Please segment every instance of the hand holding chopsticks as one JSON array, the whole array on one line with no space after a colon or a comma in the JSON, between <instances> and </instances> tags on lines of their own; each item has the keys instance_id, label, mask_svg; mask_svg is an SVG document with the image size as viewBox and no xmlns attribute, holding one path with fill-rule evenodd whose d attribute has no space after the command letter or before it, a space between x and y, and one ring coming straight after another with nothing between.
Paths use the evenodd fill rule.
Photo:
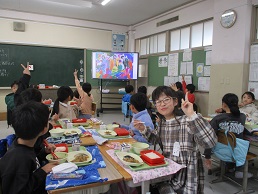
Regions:
<instances>
[{"instance_id":1,"label":"hand holding chopsticks","mask_svg":"<svg viewBox=\"0 0 258 194\"><path fill-rule=\"evenodd\" d=\"M57 160L58 158L54 152L50 149L50 153L52 154L54 160ZM50 147L46 139L44 139L43 142L44 144L47 148Z\"/></svg>"}]
</instances>

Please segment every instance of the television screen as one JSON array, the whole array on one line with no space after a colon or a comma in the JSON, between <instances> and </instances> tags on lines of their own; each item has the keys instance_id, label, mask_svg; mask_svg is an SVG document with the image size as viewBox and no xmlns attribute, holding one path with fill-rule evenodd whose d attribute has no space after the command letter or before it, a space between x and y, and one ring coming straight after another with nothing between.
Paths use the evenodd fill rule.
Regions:
<instances>
[{"instance_id":1,"label":"television screen","mask_svg":"<svg viewBox=\"0 0 258 194\"><path fill-rule=\"evenodd\" d=\"M92 52L92 78L105 79L117 79L124 80L137 79L138 63L139 58L138 57L138 53L128 52Z\"/></svg>"}]
</instances>

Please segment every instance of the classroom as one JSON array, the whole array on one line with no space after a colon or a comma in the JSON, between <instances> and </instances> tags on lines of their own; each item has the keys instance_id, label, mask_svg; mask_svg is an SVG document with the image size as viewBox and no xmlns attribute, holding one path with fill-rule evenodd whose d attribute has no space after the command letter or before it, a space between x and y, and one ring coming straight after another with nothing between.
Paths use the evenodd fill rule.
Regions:
<instances>
[{"instance_id":1,"label":"classroom","mask_svg":"<svg viewBox=\"0 0 258 194\"><path fill-rule=\"evenodd\" d=\"M10 93L10 86L13 81L19 79L22 75L22 68L20 64L32 64L34 68L31 72L31 84L42 85L48 87L40 89L44 99L51 98L54 102L58 86L66 85L75 90L74 77L74 69L78 69L79 82L87 82L91 83L96 108L95 117L100 120L109 114L109 110L116 110L121 123L130 124L129 119L123 117L120 103L121 95L117 94L119 90L129 84L137 88L143 85L147 87L147 93L151 94L159 86L171 84L181 80L181 75L184 74L188 83L189 79L196 87L194 94L198 112L204 117L210 117L222 103L221 99L227 93L233 93L237 95L240 101L243 93L247 91L252 91L258 99L258 77L256 73L258 59L257 55L258 29L258 0L186 0L176 3L168 7L165 3L160 5L158 0L153 0L145 5L154 13L141 16L145 20L138 20L131 16L126 21L126 17L116 18L112 21L104 17L105 7L93 11L104 11L100 14L83 14L83 9L78 9L78 15L69 16L69 6L64 6L63 10L67 11L67 15L62 15L56 4L52 5L51 9L47 9L47 3L42 1L35 2L16 0L11 1L5 0L0 0L0 24L1 28L0 43L0 122L5 122L7 118L7 107L5 103L5 96ZM138 75L135 79L125 81L93 78L92 67L94 52L129 52L139 54ZM140 14L141 10L134 5L127 8L135 10L124 13L117 11L120 15ZM76 0L90 3L88 10L95 9L94 6L100 6L100 0ZM112 0L106 5L119 3L114 8L118 9L124 5L117 0ZM229 12L234 14L234 19L223 22ZM251 152L258 154L257 144L251 147ZM148 191L146 184L141 184L142 192ZM163 7L163 12L155 12L155 7ZM48 12L41 11L37 4L42 6ZM25 8L30 2L32 10ZM133 4L139 4L134 1L127 0ZM73 192L70 190L59 191L64 192ZM60 0L44 0L56 2Z\"/></svg>"}]
</instances>

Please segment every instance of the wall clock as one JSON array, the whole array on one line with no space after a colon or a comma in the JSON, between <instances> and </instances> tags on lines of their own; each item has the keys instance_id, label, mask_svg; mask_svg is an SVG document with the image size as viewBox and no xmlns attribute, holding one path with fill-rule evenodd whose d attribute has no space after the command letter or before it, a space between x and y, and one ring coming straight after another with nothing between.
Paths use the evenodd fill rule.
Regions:
<instances>
[{"instance_id":1,"label":"wall clock","mask_svg":"<svg viewBox=\"0 0 258 194\"><path fill-rule=\"evenodd\" d=\"M237 18L237 15L235 11L233 10L226 10L221 16L220 22L221 24L224 28L228 28L232 27L235 23Z\"/></svg>"}]
</instances>

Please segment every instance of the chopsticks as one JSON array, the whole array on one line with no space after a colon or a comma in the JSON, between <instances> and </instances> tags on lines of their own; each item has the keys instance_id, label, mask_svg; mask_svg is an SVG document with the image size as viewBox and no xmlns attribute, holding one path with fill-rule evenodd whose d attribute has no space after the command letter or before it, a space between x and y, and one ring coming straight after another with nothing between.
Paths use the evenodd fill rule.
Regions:
<instances>
[{"instance_id":1,"label":"chopsticks","mask_svg":"<svg viewBox=\"0 0 258 194\"><path fill-rule=\"evenodd\" d=\"M55 160L59 159L57 155L52 151L51 152L51 153L53 157L54 161ZM49 146L47 140L45 139L43 139L43 142L46 147L48 147Z\"/></svg>"}]
</instances>

